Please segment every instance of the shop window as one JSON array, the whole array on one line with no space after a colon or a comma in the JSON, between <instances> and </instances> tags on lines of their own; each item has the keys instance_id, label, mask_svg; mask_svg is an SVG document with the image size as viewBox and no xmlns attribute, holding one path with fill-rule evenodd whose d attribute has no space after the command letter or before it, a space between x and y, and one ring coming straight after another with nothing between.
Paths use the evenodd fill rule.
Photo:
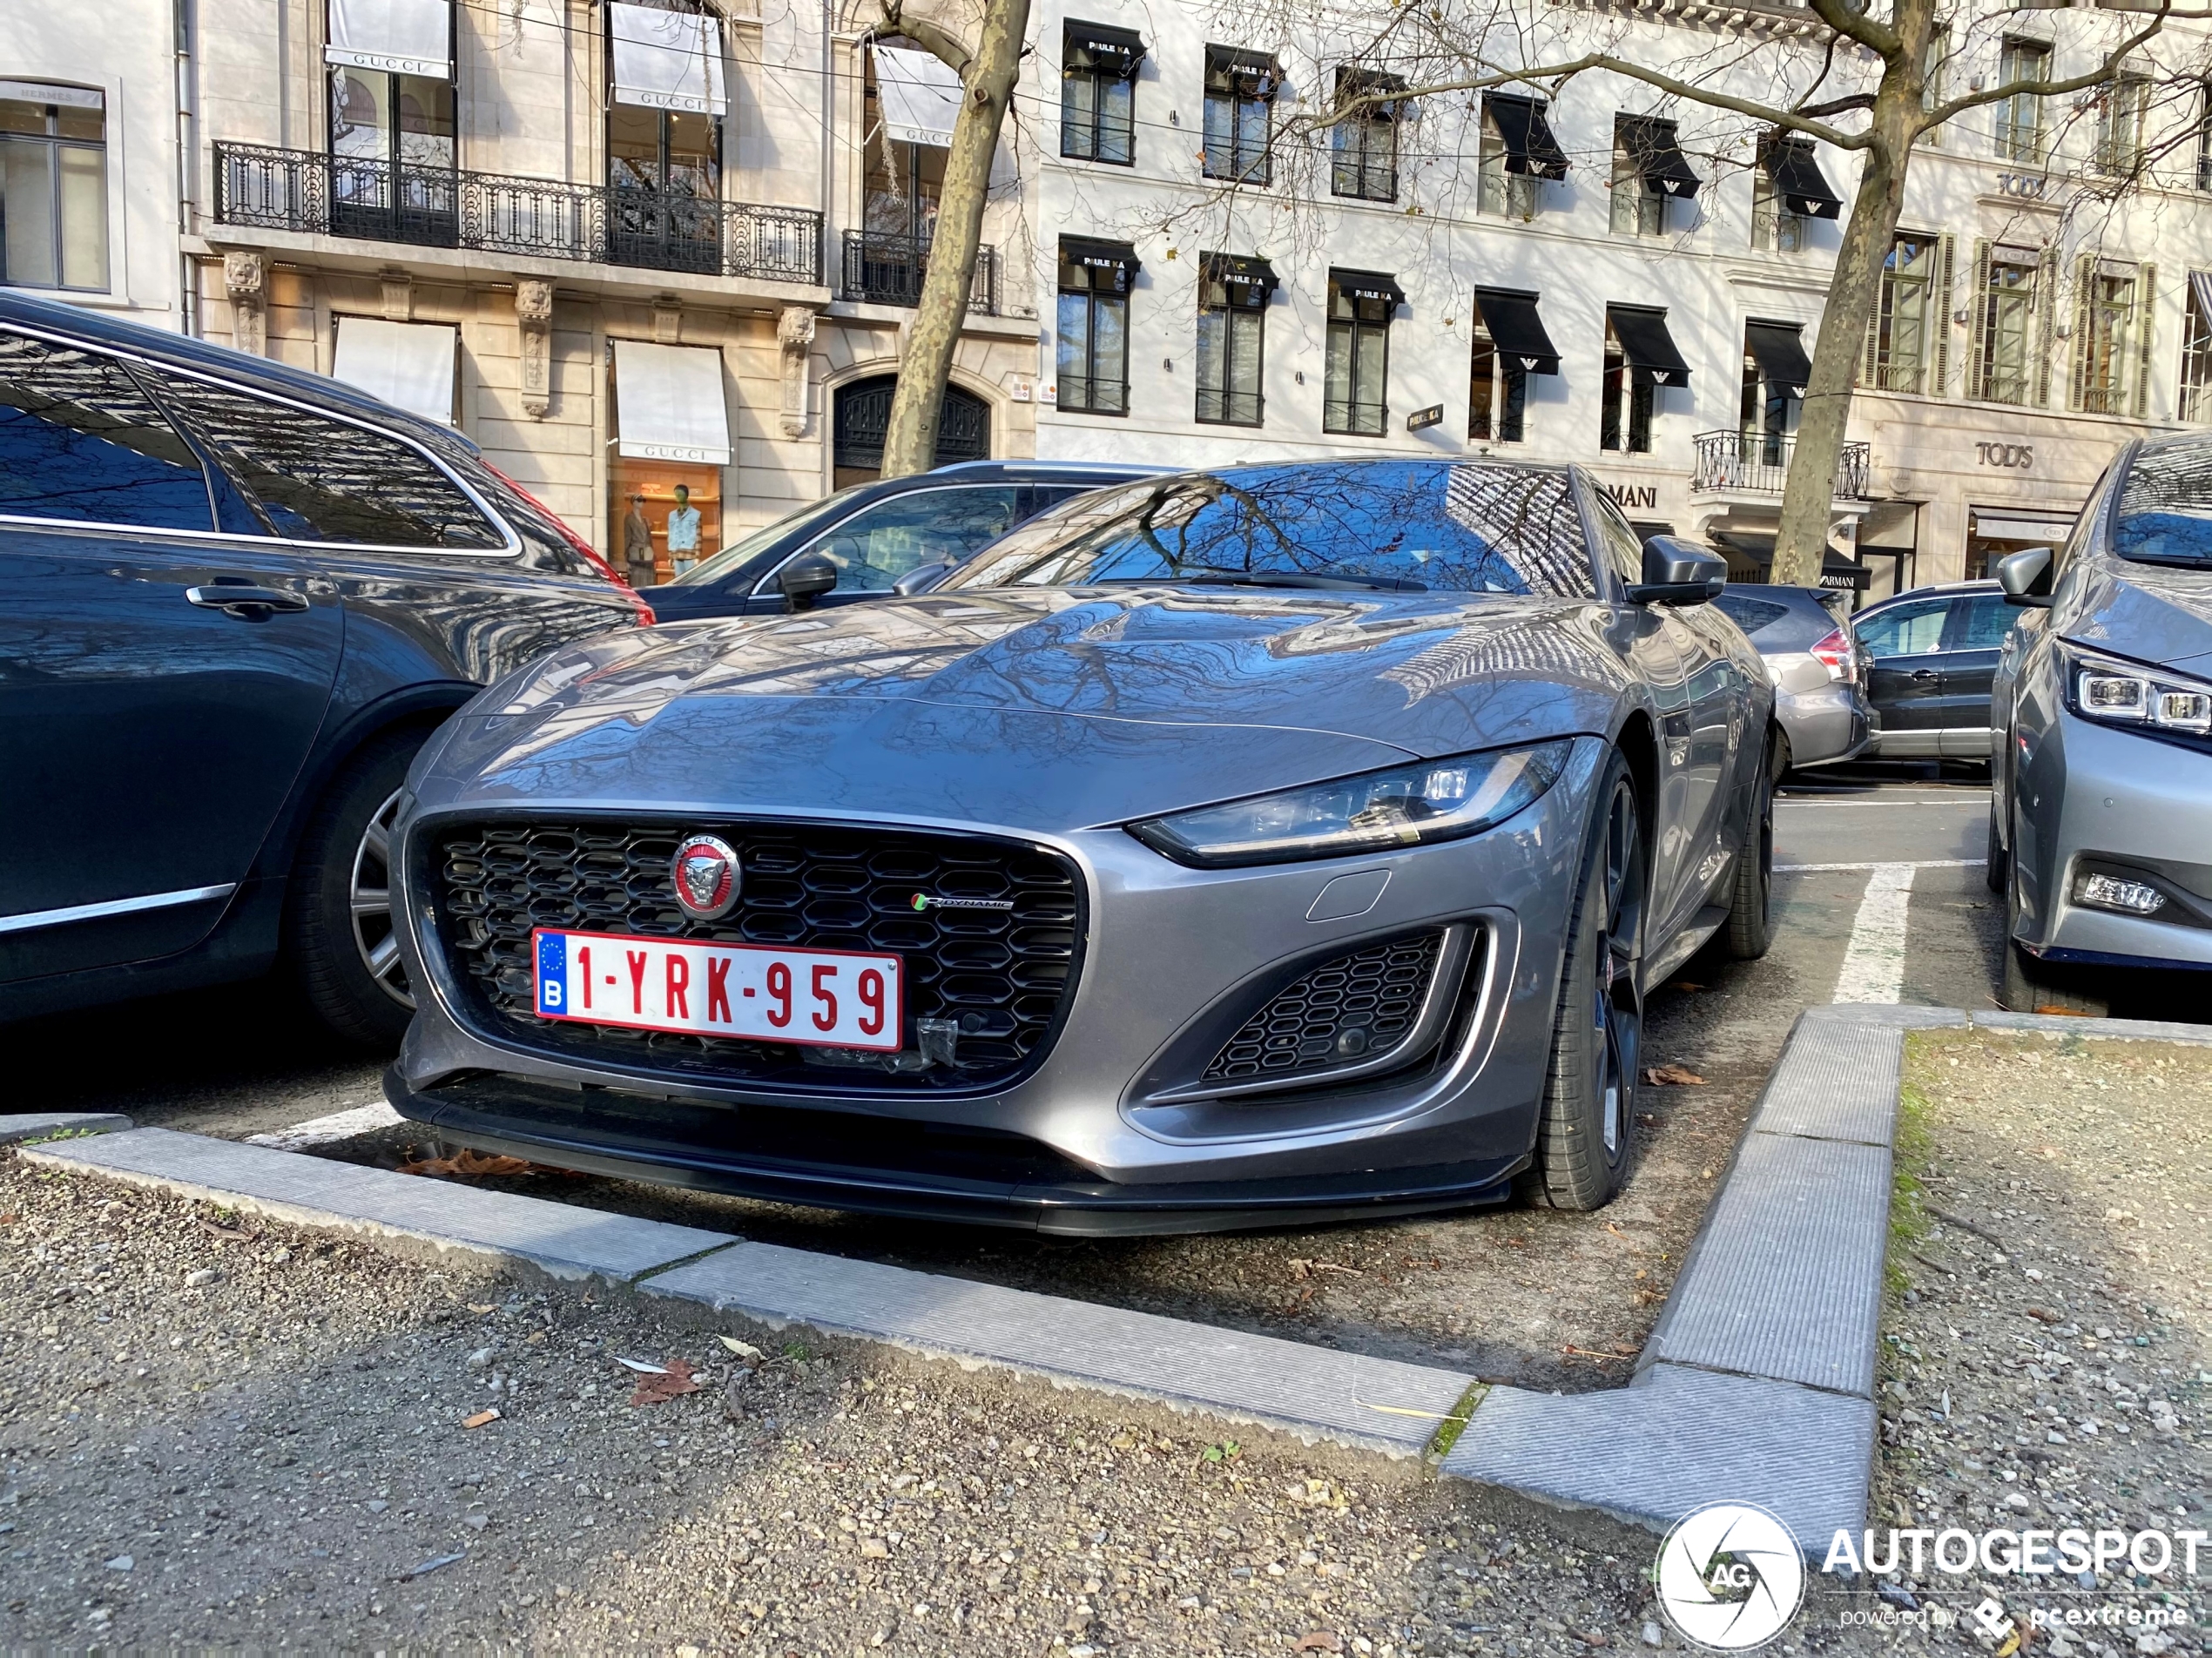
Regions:
<instances>
[{"instance_id":1,"label":"shop window","mask_svg":"<svg viewBox=\"0 0 2212 1658\"><path fill-rule=\"evenodd\" d=\"M1208 46L1204 117L1204 172L1206 177L1264 185L1271 181L1271 112L1281 78L1273 59L1257 54Z\"/></svg>"},{"instance_id":2,"label":"shop window","mask_svg":"<svg viewBox=\"0 0 2212 1658\"><path fill-rule=\"evenodd\" d=\"M616 525L607 545L623 549L626 562L637 563L631 550L638 542L637 526L631 521L633 512L644 520L645 543L650 547L654 583L666 583L715 554L723 545L722 468L617 456L611 464L610 495ZM696 516L696 522L685 518L685 513Z\"/></svg>"},{"instance_id":3,"label":"shop window","mask_svg":"<svg viewBox=\"0 0 2212 1658\"><path fill-rule=\"evenodd\" d=\"M2029 163L2040 162L2043 154L2042 95L2020 90L1996 101L1993 107L1995 152L2000 159ZM2051 51L2047 44L2010 39L2004 43L2000 59L1997 84L2038 84L2047 80Z\"/></svg>"},{"instance_id":4,"label":"shop window","mask_svg":"<svg viewBox=\"0 0 2212 1658\"><path fill-rule=\"evenodd\" d=\"M1396 100L1367 104L1336 125L1332 131L1332 193L1335 196L1383 202L1395 201L1398 192L1399 131L1403 108ZM1357 98L1381 98L1404 89L1402 78L1373 71L1346 67L1337 71L1336 91L1339 105Z\"/></svg>"},{"instance_id":5,"label":"shop window","mask_svg":"<svg viewBox=\"0 0 2212 1658\"><path fill-rule=\"evenodd\" d=\"M1255 263L1210 256L1201 274L1197 324L1197 385L1196 418L1200 422L1258 427L1264 421L1263 374L1265 309L1271 292L1271 276L1265 281L1247 267Z\"/></svg>"},{"instance_id":6,"label":"shop window","mask_svg":"<svg viewBox=\"0 0 2212 1658\"><path fill-rule=\"evenodd\" d=\"M1128 297L1132 273L1129 265L1103 257L1093 261L1063 244L1059 267L1056 333L1057 407L1065 411L1119 415L1128 413Z\"/></svg>"},{"instance_id":7,"label":"shop window","mask_svg":"<svg viewBox=\"0 0 2212 1658\"><path fill-rule=\"evenodd\" d=\"M0 81L0 283L18 286L101 292L108 287L106 161L104 96L95 90Z\"/></svg>"},{"instance_id":8,"label":"shop window","mask_svg":"<svg viewBox=\"0 0 2212 1658\"><path fill-rule=\"evenodd\" d=\"M1477 327L1472 350L1470 387L1470 439L1510 444L1523 441L1528 371L1497 347L1487 327Z\"/></svg>"},{"instance_id":9,"label":"shop window","mask_svg":"<svg viewBox=\"0 0 2212 1658\"><path fill-rule=\"evenodd\" d=\"M1387 382L1390 324L1400 298L1394 285L1348 274L1332 273L1328 290L1328 320L1325 347L1324 431L1332 434L1379 435L1387 431Z\"/></svg>"}]
</instances>

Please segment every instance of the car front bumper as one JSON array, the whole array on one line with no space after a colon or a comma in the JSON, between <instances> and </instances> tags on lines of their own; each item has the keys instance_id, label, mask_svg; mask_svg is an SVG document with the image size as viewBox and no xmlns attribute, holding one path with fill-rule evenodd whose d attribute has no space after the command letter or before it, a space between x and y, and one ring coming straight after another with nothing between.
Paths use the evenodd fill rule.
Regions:
<instances>
[{"instance_id":1,"label":"car front bumper","mask_svg":"<svg viewBox=\"0 0 2212 1658\"><path fill-rule=\"evenodd\" d=\"M1087 887L1089 928L1077 982L1050 1050L1028 1074L996 1090L872 1091L857 1085L773 1089L552 1055L482 1020L425 923L402 929L420 1010L386 1086L395 1109L456 1140L561 1165L840 1208L997 1221L1058 1231L1166 1231L1434 1209L1500 1198L1529 1156L1548 1060L1561 957L1602 742L1581 738L1565 776L1534 805L1484 835L1375 856L1214 872L1176 866L1115 827L1044 837L981 824L901 823L1047 844L1075 862ZM1369 945L1440 925L1466 960L1427 1049L1395 1068L1321 1085L1224 1095L1200 1075L1224 1037L1298 973ZM469 817L467 805L445 803L434 816L401 822L401 839ZM1347 874L1378 890L1365 908L1321 893ZM428 899L403 872L400 913L421 918ZM589 802L544 802L532 806L550 818L589 809Z\"/></svg>"},{"instance_id":2,"label":"car front bumper","mask_svg":"<svg viewBox=\"0 0 2212 1658\"><path fill-rule=\"evenodd\" d=\"M2061 706L2039 725L2023 721L2021 749L2015 761L2013 835L2020 903L2013 935L2029 953L2055 961L2212 968L2212 853L2205 826L2212 822L2212 753L2080 718ZM2093 870L2151 881L2169 894L2163 910L2150 917L2117 913L2079 902L2077 883Z\"/></svg>"}]
</instances>

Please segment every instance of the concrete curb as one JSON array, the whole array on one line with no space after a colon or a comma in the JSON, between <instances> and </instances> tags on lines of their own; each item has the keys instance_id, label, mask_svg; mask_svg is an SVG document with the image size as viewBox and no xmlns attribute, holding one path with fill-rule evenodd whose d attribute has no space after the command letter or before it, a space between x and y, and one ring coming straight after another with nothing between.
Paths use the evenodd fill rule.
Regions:
<instances>
[{"instance_id":1,"label":"concrete curb","mask_svg":"<svg viewBox=\"0 0 2212 1658\"><path fill-rule=\"evenodd\" d=\"M1872 1395L1904 1035L1912 1028L1978 1027L2080 1036L2212 1042L2201 1028L1899 1007L1851 1006L1811 1009L1799 1018L1711 1206L1630 1386L1570 1397L1480 1384L1463 1374L1082 1302L426 1180L281 1150L67 1115L32 1119L46 1130L98 1123L127 1130L24 1149L19 1156L40 1166L122 1179L304 1224L352 1231L385 1243L525 1264L563 1278L596 1277L778 1328L793 1326L1127 1398L1402 1459L1420 1456L1469 1399L1476 1400L1440 1472L1660 1531L1706 1502L1757 1502L1780 1515L1805 1548L1824 1551L1833 1531L1865 1524L1878 1416Z\"/></svg>"},{"instance_id":2,"label":"concrete curb","mask_svg":"<svg viewBox=\"0 0 2212 1658\"><path fill-rule=\"evenodd\" d=\"M102 1113L48 1112L41 1113L0 1115L0 1145L17 1143L25 1140L55 1135L102 1134L132 1129L132 1120L126 1115Z\"/></svg>"}]
</instances>

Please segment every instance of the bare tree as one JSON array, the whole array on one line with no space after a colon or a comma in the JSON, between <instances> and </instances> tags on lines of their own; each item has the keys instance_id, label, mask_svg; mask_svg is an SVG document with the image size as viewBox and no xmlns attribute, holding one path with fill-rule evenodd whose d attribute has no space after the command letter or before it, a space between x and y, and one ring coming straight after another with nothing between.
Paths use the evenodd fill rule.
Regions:
<instances>
[{"instance_id":1,"label":"bare tree","mask_svg":"<svg viewBox=\"0 0 2212 1658\"><path fill-rule=\"evenodd\" d=\"M934 229L914 322L909 328L885 437L881 475L894 477L925 471L934 464L941 413L954 356L970 301L984 212L1000 131L1015 87L1030 10L1029 0L987 0L972 52L959 33L939 22L912 13L901 0L886 0L881 30L909 38L931 52L959 75L963 91L948 149Z\"/></svg>"},{"instance_id":2,"label":"bare tree","mask_svg":"<svg viewBox=\"0 0 2212 1658\"><path fill-rule=\"evenodd\" d=\"M2060 79L2003 81L1946 98L1931 94L1932 44L1942 24L1937 0L1891 0L1885 10L1860 9L1851 0L1806 0L1810 30L1795 58L1800 84L1778 97L1750 97L1737 90L1748 52L1730 64L1673 68L1639 60L1630 34L1619 51L1593 51L1545 62L1529 50L1531 23L1508 4L1487 14L1474 9L1398 6L1351 61L1415 71L1381 90L1342 93L1328 105L1284 124L1282 143L1310 147L1347 123L1415 101L1516 86L1554 95L1575 78L1608 71L1685 102L1740 117L1768 133L1801 135L1861 156L1860 177L1826 298L1783 503L1770 579L1782 584L1816 585L1824 559L1837 474L1857 367L1877 306L1917 141L1968 111L2021 97L2051 98L2112 85L2173 15L2171 0L2107 0L2108 9L2134 14L2093 70ZM1991 17L2048 7L2026 3L1990 9Z\"/></svg>"}]
</instances>

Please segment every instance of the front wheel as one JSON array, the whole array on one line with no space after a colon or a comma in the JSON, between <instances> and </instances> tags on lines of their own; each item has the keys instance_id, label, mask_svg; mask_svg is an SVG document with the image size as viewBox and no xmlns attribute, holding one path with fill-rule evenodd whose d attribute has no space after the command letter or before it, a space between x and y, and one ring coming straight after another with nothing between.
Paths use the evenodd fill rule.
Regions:
<instances>
[{"instance_id":1,"label":"front wheel","mask_svg":"<svg viewBox=\"0 0 2212 1658\"><path fill-rule=\"evenodd\" d=\"M1567 1210L1595 1210L1615 1196L1626 1176L1634 1124L1641 1022L1640 974L1647 868L1635 792L1626 761L1615 751L1603 775L1582 859L1579 888L1571 917L1534 1158L1523 1186L1529 1200Z\"/></svg>"},{"instance_id":2,"label":"front wheel","mask_svg":"<svg viewBox=\"0 0 2212 1658\"><path fill-rule=\"evenodd\" d=\"M1770 900L1773 863L1774 798L1777 780L1786 767L1787 743L1771 737L1760 761L1752 807L1735 862L1725 940L1728 955L1738 960L1758 960L1768 952L1771 940Z\"/></svg>"},{"instance_id":3,"label":"front wheel","mask_svg":"<svg viewBox=\"0 0 2212 1658\"><path fill-rule=\"evenodd\" d=\"M349 1041L380 1048L396 1047L412 1015L414 1004L389 908L389 833L407 770L425 734L418 730L389 733L369 743L347 764L318 804L293 869L287 927L288 951L300 990L326 1026Z\"/></svg>"},{"instance_id":4,"label":"front wheel","mask_svg":"<svg viewBox=\"0 0 2212 1658\"><path fill-rule=\"evenodd\" d=\"M2099 1018L2109 1013L2108 999L2100 991L2091 988L2087 974L2064 964L2047 963L2029 954L2014 940L2020 913L2017 867L2010 867L2003 887L2007 896L2000 1002L2009 1012Z\"/></svg>"}]
</instances>

